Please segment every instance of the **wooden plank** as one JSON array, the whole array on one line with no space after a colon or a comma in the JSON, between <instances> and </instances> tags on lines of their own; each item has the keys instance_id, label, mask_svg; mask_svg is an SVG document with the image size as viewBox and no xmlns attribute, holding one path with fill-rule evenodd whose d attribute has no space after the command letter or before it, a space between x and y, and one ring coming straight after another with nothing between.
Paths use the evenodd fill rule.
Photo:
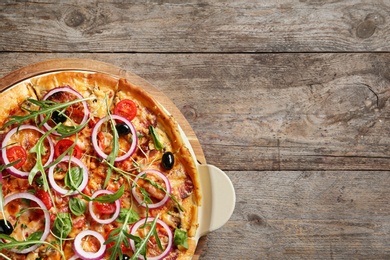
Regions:
<instances>
[{"instance_id":1,"label":"wooden plank","mask_svg":"<svg viewBox=\"0 0 390 260\"><path fill-rule=\"evenodd\" d=\"M390 259L390 209L388 203L389 192L388 183L390 176L390 171L382 172L303 172L297 171L291 172L227 172L235 186L237 198L236 208L229 222L222 228L209 234L202 259Z\"/></svg>"},{"instance_id":2,"label":"wooden plank","mask_svg":"<svg viewBox=\"0 0 390 260\"><path fill-rule=\"evenodd\" d=\"M388 170L390 166L390 139L389 88L390 75L388 69L390 61L390 54L385 53L371 54L233 54L229 55L211 54L79 54L79 58L95 59L111 63L141 76L170 98L192 126L204 151L207 162L226 170ZM12 69L20 68L22 65L53 58L74 57L74 54L32 54L2 53L0 57L4 63L0 70L2 77Z\"/></svg>"},{"instance_id":3,"label":"wooden plank","mask_svg":"<svg viewBox=\"0 0 390 260\"><path fill-rule=\"evenodd\" d=\"M168 1L117 1L82 1L73 0L64 2L48 1L0 1L0 51L31 52L330 52L390 51L389 17L390 5L389 1L339 0L326 1L292 0L277 1L269 0L263 1L245 0L211 1L178 0Z\"/></svg>"}]
</instances>

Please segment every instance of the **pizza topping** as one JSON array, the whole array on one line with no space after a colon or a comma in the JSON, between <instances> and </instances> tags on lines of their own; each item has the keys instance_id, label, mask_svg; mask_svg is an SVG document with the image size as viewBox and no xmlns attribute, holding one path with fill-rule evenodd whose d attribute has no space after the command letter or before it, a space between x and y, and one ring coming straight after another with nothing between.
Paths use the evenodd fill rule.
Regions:
<instances>
[{"instance_id":1,"label":"pizza topping","mask_svg":"<svg viewBox=\"0 0 390 260\"><path fill-rule=\"evenodd\" d=\"M81 258L90 260L101 259L104 254L106 249L106 245L104 244L105 240L101 234L95 231L89 230L84 230L77 235L74 240L73 247L77 255Z\"/></svg>"},{"instance_id":2,"label":"pizza topping","mask_svg":"<svg viewBox=\"0 0 390 260\"><path fill-rule=\"evenodd\" d=\"M44 113L40 115L40 119L46 129L49 130L55 125L59 123L64 123L64 126L67 126L73 128L77 125L83 125L83 126L87 123L89 116L89 111L88 106L86 101L75 102L67 106L61 110L57 110L51 111L51 119L52 123L46 118ZM69 86L64 86L55 88L50 91L43 97L42 101L50 101L52 103L69 103L70 101L74 101L78 99L83 99L82 95ZM59 134L56 130L52 133L59 135Z\"/></svg>"},{"instance_id":3,"label":"pizza topping","mask_svg":"<svg viewBox=\"0 0 390 260\"><path fill-rule=\"evenodd\" d=\"M160 150L164 148L164 146L161 142L156 131L154 127L150 125L149 127L149 131L153 139L154 145L157 150Z\"/></svg>"},{"instance_id":4,"label":"pizza topping","mask_svg":"<svg viewBox=\"0 0 390 260\"><path fill-rule=\"evenodd\" d=\"M18 162L12 166L15 167L17 169L21 168L24 163L26 162L27 158L27 154L25 149L21 146L16 145L11 147L6 150L6 155L8 159L11 163L14 162Z\"/></svg>"},{"instance_id":5,"label":"pizza topping","mask_svg":"<svg viewBox=\"0 0 390 260\"><path fill-rule=\"evenodd\" d=\"M21 125L20 127L16 127L10 130L6 135L2 143L2 147L6 147L15 143L16 143L23 147L26 151L26 160L21 166L21 170L14 166L7 167L8 172L16 177L23 178L27 178L36 162L36 158L34 149L33 149L40 139L45 133L41 130L34 126L28 125ZM53 144L50 138L46 137L43 141L42 145L44 150L43 152L42 163L46 166L52 161L53 157ZM12 145L9 149L2 149L1 153L4 164L9 164L11 158L8 158L7 151L13 147ZM23 161L23 158L20 159Z\"/></svg>"},{"instance_id":6,"label":"pizza topping","mask_svg":"<svg viewBox=\"0 0 390 260\"><path fill-rule=\"evenodd\" d=\"M54 165L49 168L48 172L48 176L49 182L51 186L54 190L60 194L65 195L76 195L87 186L88 182L88 170L84 163L75 157L66 156L61 159L59 163ZM58 185L56 180L59 180L62 179L63 183L62 187ZM55 177L59 175L61 177Z\"/></svg>"},{"instance_id":7,"label":"pizza topping","mask_svg":"<svg viewBox=\"0 0 390 260\"><path fill-rule=\"evenodd\" d=\"M110 145L104 143L111 138L108 136L113 134L109 134L108 128L112 129L110 126L110 122L116 120L120 120L130 128L131 132L131 138L126 138L126 139L122 136L119 141L119 146L120 144L119 150L120 154L116 157L114 161L117 162L125 160L133 154L136 149L138 141L136 131L132 123L125 118L121 116L115 115L111 115L110 117L106 117L99 120L94 127L92 133L92 143L94 148L98 155L104 159L106 159L110 156L102 149L109 147L114 147L115 144ZM114 120L109 120L113 118Z\"/></svg>"},{"instance_id":8,"label":"pizza topping","mask_svg":"<svg viewBox=\"0 0 390 260\"><path fill-rule=\"evenodd\" d=\"M62 123L66 122L67 118L64 114L57 111L55 111L52 113L51 120L52 120L56 123L59 124L57 123Z\"/></svg>"},{"instance_id":9,"label":"pizza topping","mask_svg":"<svg viewBox=\"0 0 390 260\"><path fill-rule=\"evenodd\" d=\"M134 184L132 189L132 193L136 201L142 206L151 209L159 208L165 204L169 200L171 191L171 187L170 183L168 179L165 175L160 172L156 170L147 170L137 175L134 181Z\"/></svg>"},{"instance_id":10,"label":"pizza topping","mask_svg":"<svg viewBox=\"0 0 390 260\"><path fill-rule=\"evenodd\" d=\"M4 234L8 235L12 234L12 233L14 229L12 225L9 221L4 219L0 219L0 234Z\"/></svg>"},{"instance_id":11,"label":"pizza topping","mask_svg":"<svg viewBox=\"0 0 390 260\"><path fill-rule=\"evenodd\" d=\"M118 135L126 135L131 133L131 129L130 128L127 124L117 124L115 127L118 133Z\"/></svg>"},{"instance_id":12,"label":"pizza topping","mask_svg":"<svg viewBox=\"0 0 390 260\"><path fill-rule=\"evenodd\" d=\"M167 224L157 218L148 218L146 219L142 219L135 223L131 229L131 235L139 237L134 237L130 240L130 244L133 251L137 253L143 252L144 253L138 257L141 259L145 259L144 254L148 260L153 260L162 259L171 251L173 243L173 235L171 230Z\"/></svg>"},{"instance_id":13,"label":"pizza topping","mask_svg":"<svg viewBox=\"0 0 390 260\"><path fill-rule=\"evenodd\" d=\"M4 209L7 205L16 200L29 200L34 202L38 204L39 208L41 208L43 212L44 216L44 228L43 232L35 230L40 237L36 237L32 235L33 233L27 238L27 242L30 240L45 241L45 240L49 234L50 228L50 216L48 211L44 203L38 198L32 194L27 192L23 192L19 193L15 193L8 196L4 199ZM32 251L36 249L41 244L33 243L26 243L23 249L11 249L11 251L21 254L25 254ZM24 222L20 224L21 231L16 233L23 232L23 224L27 226L29 224L28 220L24 220ZM13 242L20 242L15 240L15 238L11 238L7 239L3 236L3 240L4 239L11 242L7 243L10 244ZM17 204L20 205L22 204Z\"/></svg>"},{"instance_id":14,"label":"pizza topping","mask_svg":"<svg viewBox=\"0 0 390 260\"><path fill-rule=\"evenodd\" d=\"M89 204L89 212L91 216L97 223L104 224L108 224L112 222L119 216L120 210L120 203L119 199L118 199L114 201L114 205L109 202L96 202L90 201ZM95 192L92 196L93 199L105 194L114 194L113 192L106 190L100 190ZM105 218L99 218L101 217L107 217Z\"/></svg>"},{"instance_id":15,"label":"pizza topping","mask_svg":"<svg viewBox=\"0 0 390 260\"><path fill-rule=\"evenodd\" d=\"M171 170L173 168L174 164L174 155L170 152L165 152L162 157L162 159L161 164L163 168L167 170Z\"/></svg>"},{"instance_id":16,"label":"pizza topping","mask_svg":"<svg viewBox=\"0 0 390 260\"><path fill-rule=\"evenodd\" d=\"M114 110L114 114L117 115L121 116L125 118L129 121L132 121L135 117L137 113L137 107L135 103L131 100L127 99L123 99L125 100L121 100L115 107Z\"/></svg>"},{"instance_id":17,"label":"pizza topping","mask_svg":"<svg viewBox=\"0 0 390 260\"><path fill-rule=\"evenodd\" d=\"M54 148L54 152L55 158L58 158L61 154L65 153L67 149L74 145L73 147L73 151L72 156L77 157L75 158L80 159L82 156L82 151L80 147L76 144L74 144L74 141L67 139L63 139L59 141L58 141Z\"/></svg>"}]
</instances>

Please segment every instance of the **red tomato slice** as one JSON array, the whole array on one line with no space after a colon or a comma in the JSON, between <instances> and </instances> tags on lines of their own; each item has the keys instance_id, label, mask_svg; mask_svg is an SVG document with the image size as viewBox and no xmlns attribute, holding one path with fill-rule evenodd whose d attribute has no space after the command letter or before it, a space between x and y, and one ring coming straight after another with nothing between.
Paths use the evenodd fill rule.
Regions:
<instances>
[{"instance_id":1,"label":"red tomato slice","mask_svg":"<svg viewBox=\"0 0 390 260\"><path fill-rule=\"evenodd\" d=\"M119 115L126 118L126 119L130 121L134 119L137 113L137 107L135 103L131 100L127 99L123 99L125 100L121 100L115 107L114 110L114 114Z\"/></svg>"},{"instance_id":2,"label":"red tomato slice","mask_svg":"<svg viewBox=\"0 0 390 260\"><path fill-rule=\"evenodd\" d=\"M45 190L38 189L35 194L36 196L37 197L42 200L42 201L45 205L48 208L46 209L50 209L52 207L52 203L49 195L48 192L44 191Z\"/></svg>"},{"instance_id":3,"label":"red tomato slice","mask_svg":"<svg viewBox=\"0 0 390 260\"><path fill-rule=\"evenodd\" d=\"M12 167L14 167L17 169L18 169L26 162L27 158L27 154L25 149L21 146L13 146L9 148L8 148L6 152L8 160L11 162L14 162L20 159L21 160Z\"/></svg>"},{"instance_id":4,"label":"red tomato slice","mask_svg":"<svg viewBox=\"0 0 390 260\"><path fill-rule=\"evenodd\" d=\"M67 139L63 139L59 141L58 141L56 145L55 144L54 154L56 158L60 156L63 153L74 143L72 140ZM80 147L77 144L74 146L73 153L72 157L73 156L79 159L82 157L82 151Z\"/></svg>"},{"instance_id":5,"label":"red tomato slice","mask_svg":"<svg viewBox=\"0 0 390 260\"><path fill-rule=\"evenodd\" d=\"M97 211L102 214L113 214L115 211L116 207L114 203L109 203L93 202L94 205ZM100 194L102 195L98 195L97 197L104 195L105 194Z\"/></svg>"}]
</instances>

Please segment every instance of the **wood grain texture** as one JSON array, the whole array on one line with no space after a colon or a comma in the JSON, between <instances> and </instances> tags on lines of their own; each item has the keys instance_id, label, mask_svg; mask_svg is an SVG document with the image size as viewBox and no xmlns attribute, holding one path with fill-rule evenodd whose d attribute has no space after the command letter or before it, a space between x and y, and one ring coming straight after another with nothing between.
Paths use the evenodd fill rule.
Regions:
<instances>
[{"instance_id":1,"label":"wood grain texture","mask_svg":"<svg viewBox=\"0 0 390 260\"><path fill-rule=\"evenodd\" d=\"M79 54L78 57L105 61L140 75L170 98L188 120L200 142L208 162L224 170L388 170L390 166L390 155L388 134L390 130L389 117L389 75L390 55L383 53L378 54L235 54L229 55L205 54L201 55L187 54L178 55L160 54ZM74 54L19 54L0 54L0 58L7 64L0 69L1 76L9 73L4 68L12 69L21 67L20 60L27 64L41 60L65 57L74 57Z\"/></svg>"},{"instance_id":2,"label":"wood grain texture","mask_svg":"<svg viewBox=\"0 0 390 260\"><path fill-rule=\"evenodd\" d=\"M376 1L352 0L343 1L333 0L295 0L273 1L238 0L218 1L173 0L167 1L155 0L146 2L140 1L71 1L0 1L0 51L15 52L180 52L343 52L390 51L390 24L389 19L390 3L384 0Z\"/></svg>"},{"instance_id":3,"label":"wood grain texture","mask_svg":"<svg viewBox=\"0 0 390 260\"><path fill-rule=\"evenodd\" d=\"M235 211L230 221L222 228L209 234L202 259L390 259L390 208L388 204L389 193L388 184L390 176L390 172L367 172L363 171L355 172L303 172L299 171L289 172L270 171L260 172L234 172L227 172L236 188L237 202Z\"/></svg>"}]
</instances>

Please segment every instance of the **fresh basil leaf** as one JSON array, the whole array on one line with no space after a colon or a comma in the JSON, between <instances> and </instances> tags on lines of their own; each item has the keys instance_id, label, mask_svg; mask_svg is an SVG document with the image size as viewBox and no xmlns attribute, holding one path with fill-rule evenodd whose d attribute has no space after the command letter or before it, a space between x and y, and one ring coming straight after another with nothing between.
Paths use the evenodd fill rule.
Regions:
<instances>
[{"instance_id":1,"label":"fresh basil leaf","mask_svg":"<svg viewBox=\"0 0 390 260\"><path fill-rule=\"evenodd\" d=\"M108 194L101 196L99 196L93 199L93 201L97 202L106 203L110 203L114 202L120 198L124 193L124 186L121 186L121 188L113 194Z\"/></svg>"},{"instance_id":2,"label":"fresh basil leaf","mask_svg":"<svg viewBox=\"0 0 390 260\"><path fill-rule=\"evenodd\" d=\"M76 197L71 197L69 201L69 208L72 213L76 216L80 216L84 214L86 210L86 205L81 199Z\"/></svg>"},{"instance_id":3,"label":"fresh basil leaf","mask_svg":"<svg viewBox=\"0 0 390 260\"><path fill-rule=\"evenodd\" d=\"M61 240L66 238L68 236L72 229L72 222L71 217L69 213L58 213L56 218L53 224L52 231L57 237L61 239Z\"/></svg>"},{"instance_id":4,"label":"fresh basil leaf","mask_svg":"<svg viewBox=\"0 0 390 260\"><path fill-rule=\"evenodd\" d=\"M184 247L184 248L188 249L189 245L188 244L188 236L186 231L176 228L174 232L174 243L177 247L179 245Z\"/></svg>"},{"instance_id":5,"label":"fresh basil leaf","mask_svg":"<svg viewBox=\"0 0 390 260\"><path fill-rule=\"evenodd\" d=\"M164 147L162 143L160 141L158 137L158 135L155 130L153 126L150 125L149 127L149 131L152 136L153 141L156 149L159 150L163 149Z\"/></svg>"},{"instance_id":6,"label":"fresh basil leaf","mask_svg":"<svg viewBox=\"0 0 390 260\"><path fill-rule=\"evenodd\" d=\"M128 209L122 208L118 217L116 220L116 221L120 223L124 223L125 220L127 215L129 214L128 220L128 224L132 224L138 221L140 218L138 214L138 213L131 209Z\"/></svg>"},{"instance_id":7,"label":"fresh basil leaf","mask_svg":"<svg viewBox=\"0 0 390 260\"><path fill-rule=\"evenodd\" d=\"M83 169L80 167L73 167L68 170L64 179L65 186L73 190L75 190L79 187L83 180L83 172L82 174Z\"/></svg>"}]
</instances>

